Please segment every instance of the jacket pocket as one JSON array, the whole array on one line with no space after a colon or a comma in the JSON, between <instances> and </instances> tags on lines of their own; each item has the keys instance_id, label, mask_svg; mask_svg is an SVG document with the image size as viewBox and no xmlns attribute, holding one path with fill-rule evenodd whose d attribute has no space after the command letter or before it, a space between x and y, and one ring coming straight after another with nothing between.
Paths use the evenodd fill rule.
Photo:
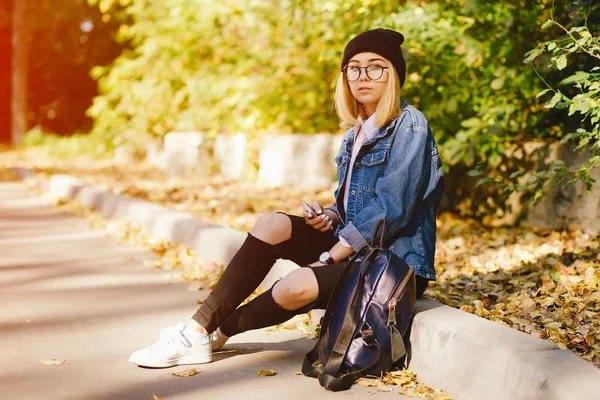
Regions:
<instances>
[{"instance_id":1,"label":"jacket pocket","mask_svg":"<svg viewBox=\"0 0 600 400\"><path fill-rule=\"evenodd\" d=\"M368 154L363 157L361 161L361 164L367 166L372 166L384 163L386 159L388 150L386 149L377 149L379 150L375 150Z\"/></svg>"}]
</instances>

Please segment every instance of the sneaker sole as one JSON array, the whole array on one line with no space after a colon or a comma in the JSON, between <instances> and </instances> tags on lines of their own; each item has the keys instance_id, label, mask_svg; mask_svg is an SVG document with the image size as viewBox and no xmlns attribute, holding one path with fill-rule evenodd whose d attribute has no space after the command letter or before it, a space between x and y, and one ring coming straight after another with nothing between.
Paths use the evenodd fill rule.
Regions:
<instances>
[{"instance_id":1,"label":"sneaker sole","mask_svg":"<svg viewBox=\"0 0 600 400\"><path fill-rule=\"evenodd\" d=\"M133 363L143 367L158 368L164 368L176 366L180 365L201 364L208 363L212 362L212 354L201 356L187 356L183 357L173 360L162 362L148 362L136 361L130 358L129 361Z\"/></svg>"}]
</instances>

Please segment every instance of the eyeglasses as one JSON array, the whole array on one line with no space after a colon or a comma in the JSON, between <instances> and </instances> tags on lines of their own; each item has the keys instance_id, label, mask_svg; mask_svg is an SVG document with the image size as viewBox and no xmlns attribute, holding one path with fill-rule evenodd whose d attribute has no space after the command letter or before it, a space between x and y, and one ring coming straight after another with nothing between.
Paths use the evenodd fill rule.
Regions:
<instances>
[{"instance_id":1,"label":"eyeglasses","mask_svg":"<svg viewBox=\"0 0 600 400\"><path fill-rule=\"evenodd\" d=\"M355 82L359 80L361 75L362 70L364 69L366 76L371 80L376 81L382 78L384 71L389 67L384 67L377 64L372 64L365 67L361 67L354 65L344 67L342 70L344 74L349 82Z\"/></svg>"}]
</instances>

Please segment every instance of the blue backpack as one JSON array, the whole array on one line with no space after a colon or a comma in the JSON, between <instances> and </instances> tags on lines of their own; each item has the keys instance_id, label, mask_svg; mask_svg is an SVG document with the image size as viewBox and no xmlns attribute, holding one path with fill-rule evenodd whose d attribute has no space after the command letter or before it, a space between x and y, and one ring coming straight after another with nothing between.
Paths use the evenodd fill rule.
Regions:
<instances>
[{"instance_id":1,"label":"blue backpack","mask_svg":"<svg viewBox=\"0 0 600 400\"><path fill-rule=\"evenodd\" d=\"M387 371L406 355L405 339L414 316L414 307L416 299L415 275L410 266L388 249L382 247L386 231L384 219L378 222L369 245L357 252L347 265L337 281L321 323L321 328L317 344L305 357L302 372L305 376L318 378L321 385L329 390L336 391L349 389L358 378L369 375L378 376ZM377 234L382 225L383 229L379 246L375 246Z\"/></svg>"}]
</instances>

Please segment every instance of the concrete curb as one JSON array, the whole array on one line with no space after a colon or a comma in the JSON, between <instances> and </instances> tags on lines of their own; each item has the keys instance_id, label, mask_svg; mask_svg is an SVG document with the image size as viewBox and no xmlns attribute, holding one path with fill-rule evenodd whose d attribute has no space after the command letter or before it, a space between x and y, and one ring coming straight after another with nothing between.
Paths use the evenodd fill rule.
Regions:
<instances>
[{"instance_id":1,"label":"concrete curb","mask_svg":"<svg viewBox=\"0 0 600 400\"><path fill-rule=\"evenodd\" d=\"M417 312L411 332L411 341L414 355L410 366L422 380L433 387L439 387L461 399L533 400L598 399L600 391L600 370L591 365L568 350L562 350L555 344L459 310L430 300L419 300L417 304Z\"/></svg>"},{"instance_id":2,"label":"concrete curb","mask_svg":"<svg viewBox=\"0 0 600 400\"><path fill-rule=\"evenodd\" d=\"M419 300L411 334L412 356L409 366L424 383L450 394L454 399L477 400L558 400L569 399L578 400L597 399L600 395L600 370L567 350L561 350L555 344L430 300ZM203 257L227 264L244 239L245 233L205 222L188 214L171 210L156 204L120 195L86 185L76 178L66 175L55 175L45 184L36 178L34 173L25 169L15 168L15 172L28 183L42 187L57 196L76 201L101 212L109 218L126 218L141 225L157 237L185 244L196 251ZM262 284L268 287L279 278L297 266L293 263L279 261Z\"/></svg>"}]
</instances>

